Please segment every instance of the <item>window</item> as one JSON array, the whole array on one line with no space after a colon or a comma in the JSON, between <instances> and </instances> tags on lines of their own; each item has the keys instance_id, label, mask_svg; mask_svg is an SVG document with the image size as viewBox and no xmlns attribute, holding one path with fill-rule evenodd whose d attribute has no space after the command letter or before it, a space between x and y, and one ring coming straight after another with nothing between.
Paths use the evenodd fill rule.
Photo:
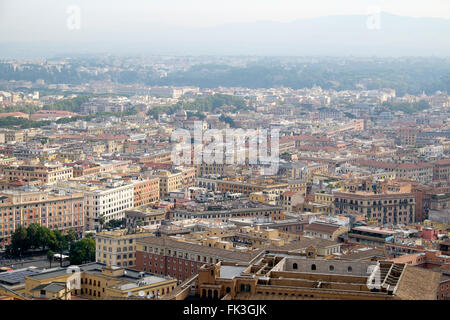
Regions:
<instances>
[{"instance_id":1,"label":"window","mask_svg":"<svg viewBox=\"0 0 450 320\"><path fill-rule=\"evenodd\" d=\"M293 265L293 269L296 270L298 269L298 267L297 263L294 263Z\"/></svg>"},{"instance_id":2,"label":"window","mask_svg":"<svg viewBox=\"0 0 450 320\"><path fill-rule=\"evenodd\" d=\"M352 267L350 266L348 266L347 271L349 273L353 272L352 271Z\"/></svg>"},{"instance_id":3,"label":"window","mask_svg":"<svg viewBox=\"0 0 450 320\"><path fill-rule=\"evenodd\" d=\"M314 264L311 265L311 269L312 271L316 270L316 265Z\"/></svg>"},{"instance_id":4,"label":"window","mask_svg":"<svg viewBox=\"0 0 450 320\"><path fill-rule=\"evenodd\" d=\"M329 266L329 271L334 271L334 266L332 265Z\"/></svg>"}]
</instances>

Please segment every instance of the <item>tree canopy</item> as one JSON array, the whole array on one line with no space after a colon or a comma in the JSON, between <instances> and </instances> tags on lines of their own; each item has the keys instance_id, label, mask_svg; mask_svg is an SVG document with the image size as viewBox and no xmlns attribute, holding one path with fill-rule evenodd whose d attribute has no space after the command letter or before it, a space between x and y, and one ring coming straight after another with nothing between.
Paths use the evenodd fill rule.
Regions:
<instances>
[{"instance_id":1,"label":"tree canopy","mask_svg":"<svg viewBox=\"0 0 450 320\"><path fill-rule=\"evenodd\" d=\"M89 237L72 243L69 253L69 259L71 264L78 265L90 262L95 261L95 240Z\"/></svg>"}]
</instances>

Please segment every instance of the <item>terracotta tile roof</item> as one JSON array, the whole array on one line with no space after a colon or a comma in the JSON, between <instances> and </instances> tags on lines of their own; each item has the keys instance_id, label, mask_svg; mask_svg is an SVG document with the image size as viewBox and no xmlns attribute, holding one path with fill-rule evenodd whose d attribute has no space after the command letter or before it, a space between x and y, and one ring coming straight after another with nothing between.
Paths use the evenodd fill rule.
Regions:
<instances>
[{"instance_id":1,"label":"terracotta tile roof","mask_svg":"<svg viewBox=\"0 0 450 320\"><path fill-rule=\"evenodd\" d=\"M445 158L447 159L440 159L435 162L435 164L443 165L448 164L450 164L450 158Z\"/></svg>"},{"instance_id":2,"label":"terracotta tile roof","mask_svg":"<svg viewBox=\"0 0 450 320\"><path fill-rule=\"evenodd\" d=\"M29 115L21 112L12 112L10 113L0 113L0 118L7 117L19 117L27 119L29 119Z\"/></svg>"},{"instance_id":3,"label":"terracotta tile roof","mask_svg":"<svg viewBox=\"0 0 450 320\"><path fill-rule=\"evenodd\" d=\"M178 241L170 239L159 237L149 237L138 240L138 242L145 245L154 246L158 246L170 248L176 250L185 250L190 252L195 253L217 256L224 260L229 261L249 262L261 252L261 249L257 249L250 253L248 252L239 252L218 248L213 247L209 247L197 244L185 242Z\"/></svg>"},{"instance_id":4,"label":"terracotta tile roof","mask_svg":"<svg viewBox=\"0 0 450 320\"><path fill-rule=\"evenodd\" d=\"M374 247L374 249L352 252L348 254L341 256L340 258L344 259L355 260L361 260L374 257L379 257L383 259L387 258L386 257L386 252L382 249L375 249Z\"/></svg>"},{"instance_id":5,"label":"terracotta tile roof","mask_svg":"<svg viewBox=\"0 0 450 320\"><path fill-rule=\"evenodd\" d=\"M330 233L330 234L334 232L340 228L338 225L325 224L319 223L314 223L314 222L308 225L305 225L304 230L321 232Z\"/></svg>"},{"instance_id":6,"label":"terracotta tile roof","mask_svg":"<svg viewBox=\"0 0 450 320\"><path fill-rule=\"evenodd\" d=\"M425 269L408 265L407 265L400 279L395 295L401 299L406 300L435 300L437 295L440 281L440 273Z\"/></svg>"},{"instance_id":7,"label":"terracotta tile roof","mask_svg":"<svg viewBox=\"0 0 450 320\"><path fill-rule=\"evenodd\" d=\"M300 240L291 242L282 246L274 246L274 245L266 247L266 250L286 250L291 251L296 250L305 249L309 247L320 248L324 248L337 245L339 244L338 242L330 240L313 238L301 237Z\"/></svg>"}]
</instances>

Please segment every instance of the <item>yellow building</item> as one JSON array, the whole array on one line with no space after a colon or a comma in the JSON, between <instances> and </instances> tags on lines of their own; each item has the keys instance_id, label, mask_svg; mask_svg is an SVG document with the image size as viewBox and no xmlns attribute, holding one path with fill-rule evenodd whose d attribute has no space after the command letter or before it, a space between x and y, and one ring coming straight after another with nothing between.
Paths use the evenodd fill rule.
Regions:
<instances>
[{"instance_id":1,"label":"yellow building","mask_svg":"<svg viewBox=\"0 0 450 320\"><path fill-rule=\"evenodd\" d=\"M307 182L303 180L287 180L288 184L288 190L291 191L300 193L306 196Z\"/></svg>"},{"instance_id":2,"label":"yellow building","mask_svg":"<svg viewBox=\"0 0 450 320\"><path fill-rule=\"evenodd\" d=\"M163 277L135 270L116 267L109 267L104 264L96 263L90 263L77 267L61 268L57 268L38 274L25 277L25 297L33 299L52 299L71 300L75 296L89 299L100 300L108 300L109 298L133 296L160 297L170 292L176 288L177 284L177 280L169 277Z\"/></svg>"},{"instance_id":3,"label":"yellow building","mask_svg":"<svg viewBox=\"0 0 450 320\"><path fill-rule=\"evenodd\" d=\"M4 287L0 284L0 301L5 300L25 300L25 297L21 295L21 294L17 292Z\"/></svg>"},{"instance_id":4,"label":"yellow building","mask_svg":"<svg viewBox=\"0 0 450 320\"><path fill-rule=\"evenodd\" d=\"M262 192L254 192L249 195L249 200L253 202L259 202L264 203L266 202L266 198L263 194Z\"/></svg>"},{"instance_id":5,"label":"yellow building","mask_svg":"<svg viewBox=\"0 0 450 320\"><path fill-rule=\"evenodd\" d=\"M41 180L43 183L52 184L62 180L70 180L73 176L73 169L65 166L61 164L31 164L29 165L12 165L3 167L1 171L10 181L18 180L29 181L34 179Z\"/></svg>"},{"instance_id":6,"label":"yellow building","mask_svg":"<svg viewBox=\"0 0 450 320\"><path fill-rule=\"evenodd\" d=\"M314 195L314 202L319 203L330 205L333 203L333 195L329 193L323 192L316 192Z\"/></svg>"},{"instance_id":7,"label":"yellow building","mask_svg":"<svg viewBox=\"0 0 450 320\"><path fill-rule=\"evenodd\" d=\"M159 186L160 190L160 197L165 197L169 195L171 191L174 191L182 188L183 178L182 173L181 171L173 172L166 170L161 170L158 175L156 175L160 180Z\"/></svg>"},{"instance_id":8,"label":"yellow building","mask_svg":"<svg viewBox=\"0 0 450 320\"><path fill-rule=\"evenodd\" d=\"M96 243L96 262L103 263L108 266L131 267L136 265L136 240L142 238L151 236L154 234L150 232L143 232L128 234L126 230L116 230L112 231L108 231L97 233L95 237Z\"/></svg>"},{"instance_id":9,"label":"yellow building","mask_svg":"<svg viewBox=\"0 0 450 320\"><path fill-rule=\"evenodd\" d=\"M312 202L305 202L295 206L292 211L299 212L310 213L327 214L331 214L333 211L333 206L329 204Z\"/></svg>"}]
</instances>

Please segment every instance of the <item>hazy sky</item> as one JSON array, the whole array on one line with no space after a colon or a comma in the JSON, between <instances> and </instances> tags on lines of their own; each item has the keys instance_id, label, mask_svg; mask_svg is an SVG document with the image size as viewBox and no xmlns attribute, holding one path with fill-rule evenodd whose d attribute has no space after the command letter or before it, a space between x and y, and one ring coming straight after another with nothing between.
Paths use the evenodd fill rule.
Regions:
<instances>
[{"instance_id":1,"label":"hazy sky","mask_svg":"<svg viewBox=\"0 0 450 320\"><path fill-rule=\"evenodd\" d=\"M96 32L133 31L136 26L150 29L154 26L181 27L190 27L199 28L239 22L253 22L263 20L286 22L301 18L308 18L331 15L346 14L365 14L377 10L405 16L418 17L431 17L450 18L450 0L264 0L37 0L0 0L0 41L45 41L62 40L68 34L67 21L68 17L67 8L73 4L80 8L81 28L85 32Z\"/></svg>"}]
</instances>

